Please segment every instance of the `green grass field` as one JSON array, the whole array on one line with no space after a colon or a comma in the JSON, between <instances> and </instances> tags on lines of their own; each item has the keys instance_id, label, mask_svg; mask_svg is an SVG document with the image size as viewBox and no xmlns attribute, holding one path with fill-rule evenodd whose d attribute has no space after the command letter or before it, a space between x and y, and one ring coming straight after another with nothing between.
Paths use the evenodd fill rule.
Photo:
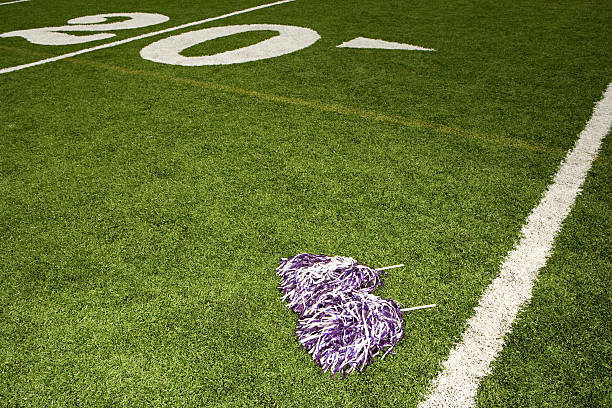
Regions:
<instances>
[{"instance_id":1,"label":"green grass field","mask_svg":"<svg viewBox=\"0 0 612 408\"><path fill-rule=\"evenodd\" d=\"M1 75L0 78L0 407L135 406L417 407L506 255L518 239L521 229L612 78L612 5L604 2L458 1L346 1L299 0ZM476 403L482 407L603 407L612 405L612 309L610 289L612 278L612 146L607 139L557 240L555 250L535 286L533 300L520 316L479 392ZM297 318L281 301L275 269L280 258L303 252L346 255L375 268L404 262L408 267L391 271L379 293L409 306L436 302L438 308L405 315L405 336L392 355L341 381L321 372L294 336ZM261 0L124 1L33 0L0 7L0 32L66 25L74 17L121 12L161 13L171 19L159 25L116 32L115 38L75 45L37 45L18 37L0 38L0 69L11 67L263 4ZM239 64L189 67L163 64L142 59L139 50L157 40L202 28L245 24L281 24L315 29L322 38L311 46L283 56ZM228 36L191 47L184 56L210 55L256 43L275 34L261 31ZM339 44L359 36L435 48L436 52L338 48Z\"/></svg>"}]
</instances>

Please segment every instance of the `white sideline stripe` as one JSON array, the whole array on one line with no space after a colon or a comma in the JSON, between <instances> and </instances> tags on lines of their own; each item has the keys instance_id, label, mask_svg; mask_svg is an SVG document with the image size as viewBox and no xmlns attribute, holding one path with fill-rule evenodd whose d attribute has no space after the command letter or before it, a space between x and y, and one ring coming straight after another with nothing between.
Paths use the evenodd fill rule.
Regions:
<instances>
[{"instance_id":1,"label":"white sideline stripe","mask_svg":"<svg viewBox=\"0 0 612 408\"><path fill-rule=\"evenodd\" d=\"M182 25L144 34L137 36L104 44L90 48L77 51L45 59L31 63L11 67L0 69L0 74L3 74L35 66L68 58L97 50L108 48L138 40L178 30L237 15L265 8L286 3L296 1L294 0L282 0L275 2L253 7L238 11L233 12L219 16L184 24Z\"/></svg>"},{"instance_id":2,"label":"white sideline stripe","mask_svg":"<svg viewBox=\"0 0 612 408\"><path fill-rule=\"evenodd\" d=\"M443 365L443 369L433 381L431 394L419 404L418 408L443 407L473 407L481 378L490 373L490 365L502 349L505 337L511 330L511 326L521 307L530 301L534 283L539 271L545 264L552 251L554 238L560 230L563 221L569 213L602 143L612 124L612 82L607 88L601 101L596 104L592 116L581 133L574 147L567 155L537 207L533 209L522 229L519 243L508 255L501 267L499 276L489 285L475 310L474 316L467 321L467 327L460 342L455 345Z\"/></svg>"},{"instance_id":3,"label":"white sideline stripe","mask_svg":"<svg viewBox=\"0 0 612 408\"><path fill-rule=\"evenodd\" d=\"M15 1L3 2L5 3L0 3L0 6L5 5L7 5L17 3L31 1L29 0L13 0Z\"/></svg>"}]
</instances>

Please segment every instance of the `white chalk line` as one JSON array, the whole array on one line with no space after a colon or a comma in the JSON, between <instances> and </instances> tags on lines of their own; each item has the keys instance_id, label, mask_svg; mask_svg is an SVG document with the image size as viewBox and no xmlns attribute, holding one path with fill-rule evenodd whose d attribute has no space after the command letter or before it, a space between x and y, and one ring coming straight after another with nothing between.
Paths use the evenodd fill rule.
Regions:
<instances>
[{"instance_id":1,"label":"white chalk line","mask_svg":"<svg viewBox=\"0 0 612 408\"><path fill-rule=\"evenodd\" d=\"M573 205L591 166L598 153L602 143L612 124L612 82L607 88L602 99L596 105L592 115L571 151L567 155L538 205L533 209L521 231L521 237L514 249L510 251L500 269L500 274L485 291L472 317L467 322L467 327L460 342L452 349L436 379L432 383L432 390L426 399L419 404L418 408L445 407L472 407L482 378L490 373L492 363L503 348L504 338L510 331L519 310L530 301L534 284L539 272L552 252L554 240Z\"/></svg>"},{"instance_id":2,"label":"white chalk line","mask_svg":"<svg viewBox=\"0 0 612 408\"><path fill-rule=\"evenodd\" d=\"M5 3L0 3L0 6L5 5L7 5L17 3L26 2L31 0L13 0L15 1L3 2Z\"/></svg>"},{"instance_id":3,"label":"white chalk line","mask_svg":"<svg viewBox=\"0 0 612 408\"><path fill-rule=\"evenodd\" d=\"M68 58L79 55L98 50L112 47L150 37L175 31L194 26L253 11L278 5L295 1L296 0L283 0L257 6L229 13L223 15L189 23L153 32L148 33L133 37L108 43L93 47L76 51L58 56L48 58L34 62L16 66L0 69L0 74L3 74L20 70L27 68L44 64Z\"/></svg>"}]
</instances>

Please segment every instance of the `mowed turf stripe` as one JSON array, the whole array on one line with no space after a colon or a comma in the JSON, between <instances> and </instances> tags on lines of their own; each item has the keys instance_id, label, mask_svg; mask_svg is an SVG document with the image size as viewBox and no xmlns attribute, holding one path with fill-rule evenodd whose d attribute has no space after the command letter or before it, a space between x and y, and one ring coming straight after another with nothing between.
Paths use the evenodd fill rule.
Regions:
<instances>
[{"instance_id":1,"label":"mowed turf stripe","mask_svg":"<svg viewBox=\"0 0 612 408\"><path fill-rule=\"evenodd\" d=\"M473 407L481 379L489 373L491 364L503 347L505 336L511 331L511 327L519 311L531 298L533 286L539 271L545 264L552 252L554 240L573 205L591 166L598 153L602 143L612 124L612 82L607 88L601 101L597 103L590 119L578 139L573 149L569 152L537 207L531 213L522 229L519 243L508 255L501 267L500 274L485 291L476 309L473 317L468 320L466 329L461 340L451 351L438 376L433 382L433 390L426 400L419 404L419 408L444 407Z\"/></svg>"},{"instance_id":2,"label":"mowed turf stripe","mask_svg":"<svg viewBox=\"0 0 612 408\"><path fill-rule=\"evenodd\" d=\"M484 133L452 126L410 118L398 115L389 115L370 110L335 104L330 104L293 97L289 97L256 91L205 81L174 76L156 72L132 69L98 62L80 58L70 58L65 61L81 65L94 67L120 73L154 78L174 83L257 98L272 102L307 107L315 110L359 117L364 119L390 123L420 129L432 130L440 133L478 140L505 147L521 149L529 151L549 153L560 157L565 153L562 149L540 144L531 143L520 139L489 133ZM19 52L32 55L45 56L49 54L19 48L0 45L0 49Z\"/></svg>"},{"instance_id":3,"label":"mowed turf stripe","mask_svg":"<svg viewBox=\"0 0 612 408\"><path fill-rule=\"evenodd\" d=\"M6 68L0 69L0 74L4 74L56 61L99 50L116 46L157 35L171 32L206 23L257 10L295 1L296 0L281 0L276 2L261 5L225 14L218 16L181 25L120 40L85 49L80 50L48 58L34 62Z\"/></svg>"}]
</instances>

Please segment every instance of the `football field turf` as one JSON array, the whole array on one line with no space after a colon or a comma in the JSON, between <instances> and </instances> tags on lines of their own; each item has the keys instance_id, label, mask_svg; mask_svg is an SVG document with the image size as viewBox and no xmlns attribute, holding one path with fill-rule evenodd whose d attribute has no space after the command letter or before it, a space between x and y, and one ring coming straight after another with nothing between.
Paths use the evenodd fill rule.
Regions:
<instances>
[{"instance_id":1,"label":"football field turf","mask_svg":"<svg viewBox=\"0 0 612 408\"><path fill-rule=\"evenodd\" d=\"M0 1L0 406L351 407L415 407L426 398L450 351L460 339L483 293L518 240L527 217L537 205L612 80L612 5L606 2L480 1L344 1L296 0L231 15L267 3L261 0L124 1ZM530 303L524 305L474 400L478 407L591 407L612 405L612 297L612 147L609 137L602 145L569 216L564 221L547 264L539 272ZM281 258L304 252L350 256L375 268L404 262L405 268L391 270L378 294L407 306L436 303L438 308L404 314L405 336L391 355L343 379L330 379L300 346L295 335L296 317L281 300L275 268ZM156 50L167 62L152 61L144 50L159 41L206 28L255 24L302 27L297 36L317 40L292 52L234 64L189 66L172 64L168 47ZM65 26L76 17L135 12L168 17L146 27L101 31L62 31L75 36L110 33L116 36L70 44L44 45L23 36L2 36L12 31ZM259 43L280 33L257 29L201 42L180 52L183 57L211 56ZM413 45L434 50L339 48L340 44L361 37ZM127 16L80 21L90 25L129 21Z\"/></svg>"}]
</instances>

